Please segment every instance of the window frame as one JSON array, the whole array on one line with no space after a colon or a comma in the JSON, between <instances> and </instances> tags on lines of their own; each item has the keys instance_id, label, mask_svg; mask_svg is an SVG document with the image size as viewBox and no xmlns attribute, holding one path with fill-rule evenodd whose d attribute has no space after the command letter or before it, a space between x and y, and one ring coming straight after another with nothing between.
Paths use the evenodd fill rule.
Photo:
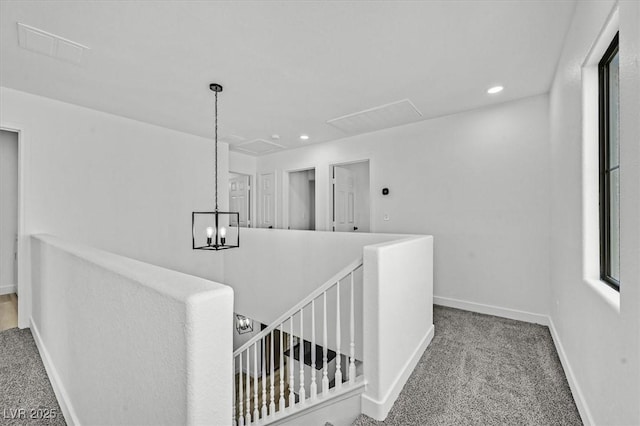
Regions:
<instances>
[{"instance_id":1,"label":"window frame","mask_svg":"<svg viewBox=\"0 0 640 426\"><path fill-rule=\"evenodd\" d=\"M610 172L616 168L620 168L619 164L613 168L609 167L610 147L610 142L609 79L609 66L612 60L619 51L619 31L615 35L598 64L599 108L599 184L600 210L599 214L600 232L600 279L616 290L620 291L620 282L611 276L611 196L611 185Z\"/></svg>"}]
</instances>

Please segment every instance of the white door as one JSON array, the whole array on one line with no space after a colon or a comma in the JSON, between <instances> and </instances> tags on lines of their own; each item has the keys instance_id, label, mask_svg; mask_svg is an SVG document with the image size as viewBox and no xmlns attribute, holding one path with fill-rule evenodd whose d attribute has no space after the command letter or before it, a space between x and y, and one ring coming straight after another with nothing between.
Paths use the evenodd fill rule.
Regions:
<instances>
[{"instance_id":1,"label":"white door","mask_svg":"<svg viewBox=\"0 0 640 426\"><path fill-rule=\"evenodd\" d=\"M333 215L333 225L334 231L345 232L353 232L359 230L356 223L355 180L355 176L352 171L344 167L338 166L334 166L333 171L333 190L334 194Z\"/></svg>"},{"instance_id":2,"label":"white door","mask_svg":"<svg viewBox=\"0 0 640 426\"><path fill-rule=\"evenodd\" d=\"M229 180L230 211L235 212L239 212L239 227L250 227L250 177L247 175L232 175ZM235 219L231 224L232 226L236 226Z\"/></svg>"},{"instance_id":3,"label":"white door","mask_svg":"<svg viewBox=\"0 0 640 426\"><path fill-rule=\"evenodd\" d=\"M275 228L275 173L269 173L261 174L259 184L259 200L260 205L259 222L259 227L264 228Z\"/></svg>"}]
</instances>

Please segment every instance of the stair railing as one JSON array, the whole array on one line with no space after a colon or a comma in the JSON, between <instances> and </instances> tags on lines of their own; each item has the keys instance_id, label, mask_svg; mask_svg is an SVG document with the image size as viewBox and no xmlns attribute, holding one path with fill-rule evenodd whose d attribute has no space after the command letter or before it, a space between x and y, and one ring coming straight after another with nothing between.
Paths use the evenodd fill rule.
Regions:
<instances>
[{"instance_id":1,"label":"stair railing","mask_svg":"<svg viewBox=\"0 0 640 426\"><path fill-rule=\"evenodd\" d=\"M304 404L328 397L330 386L331 375L334 383L333 388L343 388L343 367L341 361L341 349L341 339L342 327L340 303L340 283L347 278L350 287L349 322L349 348L346 386L354 384L356 379L354 273L363 266L363 259L359 258L349 264L234 352L233 357L234 368L233 391L232 424L242 426L254 423L266 424L273 420L282 418L287 413ZM329 342L327 323L327 294L335 288L336 296L335 370L330 375L328 355L330 351L328 346L335 342ZM305 385L304 336L304 309L311 317L311 373L308 398ZM294 318L299 315L299 332L297 337L299 366L299 386L296 390L294 363ZM322 341L316 341L316 303L322 303ZM276 368L274 364L274 345L278 336L279 358L278 379L276 383ZM319 393L316 378L316 361L322 361L322 374ZM284 362L286 338L288 337L289 354L288 377ZM322 346L322 360L316 360L316 344ZM289 328L289 335L285 337L287 324ZM246 369L246 375L242 372Z\"/></svg>"}]
</instances>

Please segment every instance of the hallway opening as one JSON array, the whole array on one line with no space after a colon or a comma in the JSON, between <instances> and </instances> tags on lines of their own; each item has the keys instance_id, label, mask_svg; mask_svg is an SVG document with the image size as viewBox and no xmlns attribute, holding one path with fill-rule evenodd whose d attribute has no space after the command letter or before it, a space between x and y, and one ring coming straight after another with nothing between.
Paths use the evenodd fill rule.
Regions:
<instances>
[{"instance_id":1,"label":"hallway opening","mask_svg":"<svg viewBox=\"0 0 640 426\"><path fill-rule=\"evenodd\" d=\"M17 285L17 245L18 213L17 209L18 203L18 133L0 129L0 331L11 328L17 327L18 312Z\"/></svg>"}]
</instances>

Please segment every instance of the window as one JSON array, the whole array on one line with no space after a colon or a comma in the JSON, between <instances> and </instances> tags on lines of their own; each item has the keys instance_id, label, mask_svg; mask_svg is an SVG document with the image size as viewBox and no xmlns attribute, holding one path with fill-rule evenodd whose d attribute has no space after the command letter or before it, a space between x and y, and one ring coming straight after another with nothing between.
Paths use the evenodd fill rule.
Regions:
<instances>
[{"instance_id":1,"label":"window","mask_svg":"<svg viewBox=\"0 0 640 426\"><path fill-rule=\"evenodd\" d=\"M599 165L600 209L600 275L602 280L618 290L620 286L620 224L619 219L620 203L619 128L619 72L618 35L617 33L599 63Z\"/></svg>"}]
</instances>

